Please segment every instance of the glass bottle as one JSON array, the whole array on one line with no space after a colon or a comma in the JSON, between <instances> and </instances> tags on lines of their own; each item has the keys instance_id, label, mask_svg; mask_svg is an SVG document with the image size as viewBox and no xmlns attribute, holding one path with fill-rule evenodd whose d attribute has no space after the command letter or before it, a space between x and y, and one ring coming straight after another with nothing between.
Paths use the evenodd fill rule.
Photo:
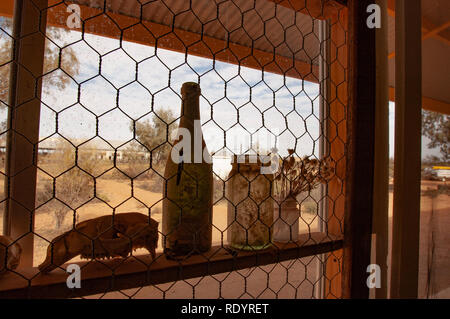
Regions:
<instances>
[{"instance_id":1,"label":"glass bottle","mask_svg":"<svg viewBox=\"0 0 450 319\"><path fill-rule=\"evenodd\" d=\"M166 163L164 176L165 180L162 223L163 239L163 246L168 257L182 256L206 252L211 248L212 236L212 211L213 179L212 162L203 137L200 122L199 99L201 92L198 83L188 82L183 84L181 89L182 101L181 115L178 133L179 139L175 141Z\"/></svg>"}]
</instances>

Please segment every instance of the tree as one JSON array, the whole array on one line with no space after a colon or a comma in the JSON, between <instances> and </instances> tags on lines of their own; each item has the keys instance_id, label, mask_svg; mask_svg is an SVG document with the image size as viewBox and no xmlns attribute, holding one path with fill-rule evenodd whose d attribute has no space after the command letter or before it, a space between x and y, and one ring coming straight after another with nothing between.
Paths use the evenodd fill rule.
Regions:
<instances>
[{"instance_id":1,"label":"tree","mask_svg":"<svg viewBox=\"0 0 450 319\"><path fill-rule=\"evenodd\" d=\"M435 155L429 155L422 159L422 166L424 167L441 166L445 166L446 164L443 160L442 162L442 158Z\"/></svg>"},{"instance_id":2,"label":"tree","mask_svg":"<svg viewBox=\"0 0 450 319\"><path fill-rule=\"evenodd\" d=\"M56 178L54 196L59 200L52 200L47 204L49 209L54 213L56 228L58 231L64 223L66 216L75 208L93 197L93 189L94 179L88 173L92 174L99 162L96 161L94 152L84 152L78 155L78 163L82 163L83 171L77 167L72 167L75 163L75 153L73 148L61 142L56 146L56 152L49 155L49 162L57 167L59 172L69 169ZM53 191L53 183L47 182L43 186L38 192L37 197L37 202L42 203L47 202L52 197Z\"/></svg>"},{"instance_id":3,"label":"tree","mask_svg":"<svg viewBox=\"0 0 450 319\"><path fill-rule=\"evenodd\" d=\"M4 108L8 104L9 96L9 81L11 61L13 57L12 48L13 40L10 36L12 33L12 20L7 18L0 17L0 108ZM46 42L44 67L45 71L57 70L60 58L60 48L55 44L66 36L69 31L59 28L48 26L46 32L47 37ZM73 76L79 74L79 61L73 49L70 46L65 48L61 57L61 68ZM47 92L60 91L68 86L71 78L52 73L52 75L44 77L42 89ZM4 120L2 124L4 127Z\"/></svg>"},{"instance_id":4,"label":"tree","mask_svg":"<svg viewBox=\"0 0 450 319\"><path fill-rule=\"evenodd\" d=\"M440 152L442 156L442 161L446 163L450 162L450 116L440 113L428 111L423 111L422 122L422 134L431 140L430 141L427 146L430 148L439 148Z\"/></svg>"},{"instance_id":5,"label":"tree","mask_svg":"<svg viewBox=\"0 0 450 319\"><path fill-rule=\"evenodd\" d=\"M154 116L151 120L136 123L136 135L138 140L150 151L152 151L153 161L157 165L165 163L168 157L170 150L170 144L165 142L169 142L176 125L168 125L175 121L175 117L173 113L170 109L158 111L158 116Z\"/></svg>"},{"instance_id":6,"label":"tree","mask_svg":"<svg viewBox=\"0 0 450 319\"><path fill-rule=\"evenodd\" d=\"M146 161L145 149L142 146L142 145L134 141L132 141L129 146L125 149L125 153L122 160L129 164L125 167L121 167L122 171L130 178L134 178L148 167L148 163Z\"/></svg>"}]
</instances>

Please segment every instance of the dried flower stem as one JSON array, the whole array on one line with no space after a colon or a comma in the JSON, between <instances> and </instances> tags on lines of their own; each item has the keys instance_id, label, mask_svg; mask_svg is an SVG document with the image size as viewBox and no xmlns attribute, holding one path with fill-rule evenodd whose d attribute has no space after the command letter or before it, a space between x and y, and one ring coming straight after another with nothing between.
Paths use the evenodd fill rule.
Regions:
<instances>
[{"instance_id":1,"label":"dried flower stem","mask_svg":"<svg viewBox=\"0 0 450 319\"><path fill-rule=\"evenodd\" d=\"M303 158L296 159L294 156L294 150L290 149L288 151L289 155L282 160L280 171L275 175L275 180L279 182L277 186L281 188L279 195L279 200L282 201L289 197L296 198L301 192L309 192L322 183L326 183L331 179L334 174L334 166L332 161L329 157L323 160L311 159L307 155Z\"/></svg>"}]
</instances>

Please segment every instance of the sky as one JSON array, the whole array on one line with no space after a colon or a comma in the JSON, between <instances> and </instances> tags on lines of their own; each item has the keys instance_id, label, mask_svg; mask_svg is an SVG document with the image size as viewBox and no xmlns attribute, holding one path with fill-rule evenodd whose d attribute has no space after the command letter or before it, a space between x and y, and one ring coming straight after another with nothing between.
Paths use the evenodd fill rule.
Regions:
<instances>
[{"instance_id":1,"label":"sky","mask_svg":"<svg viewBox=\"0 0 450 319\"><path fill-rule=\"evenodd\" d=\"M395 138L395 103L391 102L389 104L389 154L390 158L394 158ZM440 153L439 148L429 149L428 145L430 141L427 137L423 136L422 137L422 157L423 159L427 157L428 156L436 156L441 157Z\"/></svg>"},{"instance_id":2,"label":"sky","mask_svg":"<svg viewBox=\"0 0 450 319\"><path fill-rule=\"evenodd\" d=\"M59 38L50 36L54 42L49 49L70 45L79 60L79 74L73 75L74 80L63 90L45 88L42 98L40 133L41 139L56 133L56 119L59 133L77 144L96 135L96 115L99 122L99 135L116 147L133 138L130 128L133 120L144 121L149 120L162 109L170 109L178 118L181 105L179 93L182 83L189 81L200 82L202 93L200 100L201 118L204 137L209 150L216 151L226 146L235 153L248 149L251 139L260 143L264 149L269 149L276 145L281 155L285 155L287 149L296 145L298 155L319 155L319 88L317 84L244 67L239 68L233 64L207 59L166 50L124 41L120 51L120 40L85 34L83 42L81 32L69 31ZM390 102L389 114L390 142L390 157L394 156L394 122L395 104ZM437 150L429 150L426 146L428 140L423 138L423 156L440 154ZM58 69L48 75L69 78ZM1 109L0 117L6 119L6 109ZM0 33L0 43L7 39L6 34ZM108 146L96 139L97 146ZM226 97L224 84L227 80Z\"/></svg>"},{"instance_id":3,"label":"sky","mask_svg":"<svg viewBox=\"0 0 450 319\"><path fill-rule=\"evenodd\" d=\"M230 150L237 152L249 146L250 139L258 140L263 148L269 149L275 145L275 135L280 153L284 153L298 141L297 153L304 155L318 155L319 125L319 89L317 84L252 69L216 61L214 67L210 59L188 56L186 63L184 54L152 47L124 41L123 49L108 53L120 45L118 40L86 34L84 39L92 48L82 41L71 46L80 62L80 72L73 79L80 84L80 99L78 104L78 85L74 82L56 94L52 88L43 91L40 132L41 138L55 133L56 112L58 112L58 131L63 135L78 141L94 136L96 127L95 115L99 120L99 135L111 142L115 147L132 138L131 126L132 120L145 121L153 118L152 107L156 114L163 109L171 109L177 118L180 114L181 102L179 94L182 83L189 81L200 82L202 93L200 100L201 118L204 137L210 151L221 149L225 141ZM72 30L67 36L57 42L58 47L77 42L82 34ZM67 77L59 69L48 75ZM100 63L98 52L103 55ZM226 97L224 84L227 80ZM100 68L102 76L97 76ZM135 61L141 61L137 67Z\"/></svg>"}]
</instances>

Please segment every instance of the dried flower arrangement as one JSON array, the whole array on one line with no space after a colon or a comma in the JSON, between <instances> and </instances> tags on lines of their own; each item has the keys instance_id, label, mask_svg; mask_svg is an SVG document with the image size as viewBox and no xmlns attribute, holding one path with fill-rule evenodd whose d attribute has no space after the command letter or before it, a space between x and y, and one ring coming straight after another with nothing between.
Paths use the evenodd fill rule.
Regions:
<instances>
[{"instance_id":1,"label":"dried flower arrangement","mask_svg":"<svg viewBox=\"0 0 450 319\"><path fill-rule=\"evenodd\" d=\"M335 171L333 162L330 157L323 160L312 159L308 156L297 160L294 156L294 149L288 149L288 156L281 161L280 168L275 177L276 184L276 189L278 194L277 198L280 202L290 197L294 199L302 192L308 192L314 189L321 183L327 183L332 177Z\"/></svg>"}]
</instances>

